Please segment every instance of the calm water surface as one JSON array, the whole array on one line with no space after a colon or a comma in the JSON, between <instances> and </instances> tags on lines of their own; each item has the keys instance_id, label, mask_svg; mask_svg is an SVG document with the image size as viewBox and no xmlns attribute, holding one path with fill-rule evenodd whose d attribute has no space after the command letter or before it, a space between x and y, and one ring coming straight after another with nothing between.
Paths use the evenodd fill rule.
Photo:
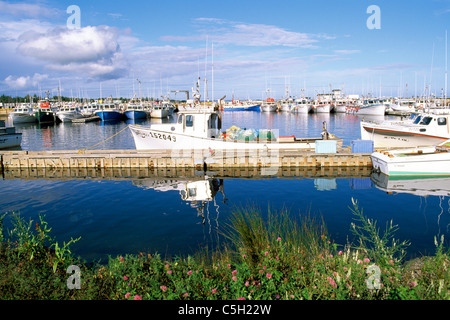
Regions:
<instances>
[{"instance_id":1,"label":"calm water surface","mask_svg":"<svg viewBox=\"0 0 450 320\"><path fill-rule=\"evenodd\" d=\"M322 216L332 237L338 244L345 244L352 235L350 231L352 198L357 199L365 215L376 220L381 229L391 220L400 227L395 238L410 241L409 255L415 256L434 252L434 237L444 235L448 244L450 236L450 179L397 181L388 180L385 176L371 176L369 172L350 174L300 172L292 177L282 177L268 171L257 177L217 177L213 171L205 177L203 172L191 172L182 176L162 177L163 173L151 174L125 172L92 176L88 172L64 173L47 172L42 174L7 172L0 181L0 212L19 212L22 216L36 220L42 213L52 228L52 235L60 242L81 236L81 240L72 247L75 254L89 261L127 253L152 252L175 255L191 253L206 244L211 248L226 242L219 232L225 226L233 209L244 206L257 206L263 211L287 209L292 216L309 215ZM223 128L235 125L240 127L278 129L281 136L294 134L298 137L319 137L325 120L329 131L344 140L344 145L350 145L351 140L360 138L359 124L361 117L343 114L320 115L316 114L303 115L250 112L224 112ZM60 124L42 127L35 124L17 125L16 130L23 133L22 150L72 150L88 148L112 136L127 126L128 121L113 123ZM126 130L92 149L135 149L130 130ZM159 120L143 120L142 125ZM425 190L421 195L413 194L421 189Z\"/></svg>"}]
</instances>

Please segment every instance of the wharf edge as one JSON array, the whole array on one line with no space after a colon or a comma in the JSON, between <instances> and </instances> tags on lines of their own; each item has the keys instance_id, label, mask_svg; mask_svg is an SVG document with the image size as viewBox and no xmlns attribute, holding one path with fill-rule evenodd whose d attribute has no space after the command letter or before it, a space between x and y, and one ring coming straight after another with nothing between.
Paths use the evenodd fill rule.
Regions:
<instances>
[{"instance_id":1,"label":"wharf edge","mask_svg":"<svg viewBox=\"0 0 450 320\"><path fill-rule=\"evenodd\" d=\"M324 167L372 167L371 153L352 153L343 147L335 153L317 153L313 150L309 151L279 150L154 150L66 150L40 151L0 151L0 167L2 171L10 169L40 168L57 169L94 168L100 169L105 168L113 169L128 168L154 169L175 168L193 168L204 171L225 168L278 168L313 167L317 168Z\"/></svg>"}]
</instances>

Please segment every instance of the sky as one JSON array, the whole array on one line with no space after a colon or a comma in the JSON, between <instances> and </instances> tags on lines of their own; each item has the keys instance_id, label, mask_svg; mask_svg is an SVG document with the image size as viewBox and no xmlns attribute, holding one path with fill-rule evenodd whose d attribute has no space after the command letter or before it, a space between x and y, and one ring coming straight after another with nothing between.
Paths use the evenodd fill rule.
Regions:
<instances>
[{"instance_id":1,"label":"sky","mask_svg":"<svg viewBox=\"0 0 450 320\"><path fill-rule=\"evenodd\" d=\"M202 99L264 99L268 97L280 99L288 95L312 97L339 88L346 94L398 97L421 96L431 94L441 97L446 93L446 33L450 24L450 0L317 0L313 1L299 0L172 0L122 1L48 0L6 1L0 0L0 95L24 96L28 94L44 96L47 90L55 96L60 89L62 95L76 98L121 97L130 98L135 96L158 98L165 95L178 99L186 99L185 89L191 93L199 76Z\"/></svg>"}]
</instances>

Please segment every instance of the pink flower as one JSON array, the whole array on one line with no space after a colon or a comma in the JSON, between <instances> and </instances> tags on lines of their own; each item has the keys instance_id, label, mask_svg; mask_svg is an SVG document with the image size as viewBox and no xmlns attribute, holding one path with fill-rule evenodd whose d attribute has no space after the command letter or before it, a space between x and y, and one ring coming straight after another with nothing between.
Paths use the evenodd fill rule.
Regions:
<instances>
[{"instance_id":1,"label":"pink flower","mask_svg":"<svg viewBox=\"0 0 450 320\"><path fill-rule=\"evenodd\" d=\"M191 275L192 274L192 270L189 270L187 273L187 275Z\"/></svg>"},{"instance_id":2,"label":"pink flower","mask_svg":"<svg viewBox=\"0 0 450 320\"><path fill-rule=\"evenodd\" d=\"M125 298L128 299L130 298L131 294L129 292L125 294Z\"/></svg>"},{"instance_id":3,"label":"pink flower","mask_svg":"<svg viewBox=\"0 0 450 320\"><path fill-rule=\"evenodd\" d=\"M245 297L240 297L236 300L245 300Z\"/></svg>"},{"instance_id":4,"label":"pink flower","mask_svg":"<svg viewBox=\"0 0 450 320\"><path fill-rule=\"evenodd\" d=\"M249 281L246 281L244 285L246 286L244 287L249 287L250 283L249 285Z\"/></svg>"},{"instance_id":5,"label":"pink flower","mask_svg":"<svg viewBox=\"0 0 450 320\"><path fill-rule=\"evenodd\" d=\"M212 291L213 294L216 294L217 293L217 289L215 288L213 288Z\"/></svg>"},{"instance_id":6,"label":"pink flower","mask_svg":"<svg viewBox=\"0 0 450 320\"><path fill-rule=\"evenodd\" d=\"M172 274L172 270L168 270L167 273L168 274Z\"/></svg>"},{"instance_id":7,"label":"pink flower","mask_svg":"<svg viewBox=\"0 0 450 320\"><path fill-rule=\"evenodd\" d=\"M124 261L124 259L121 255L121 257L119 257L119 261L122 262Z\"/></svg>"},{"instance_id":8,"label":"pink flower","mask_svg":"<svg viewBox=\"0 0 450 320\"><path fill-rule=\"evenodd\" d=\"M237 274L237 270L233 270L232 273L232 275L236 275Z\"/></svg>"},{"instance_id":9,"label":"pink flower","mask_svg":"<svg viewBox=\"0 0 450 320\"><path fill-rule=\"evenodd\" d=\"M327 277L327 281L334 287L335 287L336 289L337 285L334 280L330 277Z\"/></svg>"},{"instance_id":10,"label":"pink flower","mask_svg":"<svg viewBox=\"0 0 450 320\"><path fill-rule=\"evenodd\" d=\"M164 292L168 291L167 290L167 287L163 285L159 287L161 288L160 289Z\"/></svg>"},{"instance_id":11,"label":"pink flower","mask_svg":"<svg viewBox=\"0 0 450 320\"><path fill-rule=\"evenodd\" d=\"M183 297L187 297L190 295L186 292L184 292L183 295Z\"/></svg>"},{"instance_id":12,"label":"pink flower","mask_svg":"<svg viewBox=\"0 0 450 320\"><path fill-rule=\"evenodd\" d=\"M338 254L338 255L342 255L343 253L343 251L339 251Z\"/></svg>"},{"instance_id":13,"label":"pink flower","mask_svg":"<svg viewBox=\"0 0 450 320\"><path fill-rule=\"evenodd\" d=\"M233 276L232 279L233 281L237 281L237 277L235 276Z\"/></svg>"},{"instance_id":14,"label":"pink flower","mask_svg":"<svg viewBox=\"0 0 450 320\"><path fill-rule=\"evenodd\" d=\"M268 251L265 251L264 255L266 256L270 253Z\"/></svg>"},{"instance_id":15,"label":"pink flower","mask_svg":"<svg viewBox=\"0 0 450 320\"><path fill-rule=\"evenodd\" d=\"M366 263L370 262L370 259L369 258L365 258L364 261Z\"/></svg>"},{"instance_id":16,"label":"pink flower","mask_svg":"<svg viewBox=\"0 0 450 320\"><path fill-rule=\"evenodd\" d=\"M125 280L128 280L128 278L129 277L125 276L124 275L123 280L127 281Z\"/></svg>"},{"instance_id":17,"label":"pink flower","mask_svg":"<svg viewBox=\"0 0 450 320\"><path fill-rule=\"evenodd\" d=\"M269 280L270 279L272 278L272 274L268 273L267 272L266 276Z\"/></svg>"},{"instance_id":18,"label":"pink flower","mask_svg":"<svg viewBox=\"0 0 450 320\"><path fill-rule=\"evenodd\" d=\"M134 298L134 300L142 300L141 296L137 295L135 295Z\"/></svg>"},{"instance_id":19,"label":"pink flower","mask_svg":"<svg viewBox=\"0 0 450 320\"><path fill-rule=\"evenodd\" d=\"M410 281L410 287L412 288L417 286L416 282L412 281L411 283Z\"/></svg>"},{"instance_id":20,"label":"pink flower","mask_svg":"<svg viewBox=\"0 0 450 320\"><path fill-rule=\"evenodd\" d=\"M281 237L279 237L278 236L277 241L281 241Z\"/></svg>"}]
</instances>

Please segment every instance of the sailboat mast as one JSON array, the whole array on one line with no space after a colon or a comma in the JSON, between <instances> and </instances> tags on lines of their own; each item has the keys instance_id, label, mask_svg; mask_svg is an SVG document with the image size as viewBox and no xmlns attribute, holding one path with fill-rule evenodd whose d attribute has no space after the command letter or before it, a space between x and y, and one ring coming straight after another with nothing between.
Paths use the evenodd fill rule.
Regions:
<instances>
[{"instance_id":1,"label":"sailboat mast","mask_svg":"<svg viewBox=\"0 0 450 320\"><path fill-rule=\"evenodd\" d=\"M447 31L446 29L445 38L445 76L444 93L444 107L447 107L446 98L447 100Z\"/></svg>"}]
</instances>

